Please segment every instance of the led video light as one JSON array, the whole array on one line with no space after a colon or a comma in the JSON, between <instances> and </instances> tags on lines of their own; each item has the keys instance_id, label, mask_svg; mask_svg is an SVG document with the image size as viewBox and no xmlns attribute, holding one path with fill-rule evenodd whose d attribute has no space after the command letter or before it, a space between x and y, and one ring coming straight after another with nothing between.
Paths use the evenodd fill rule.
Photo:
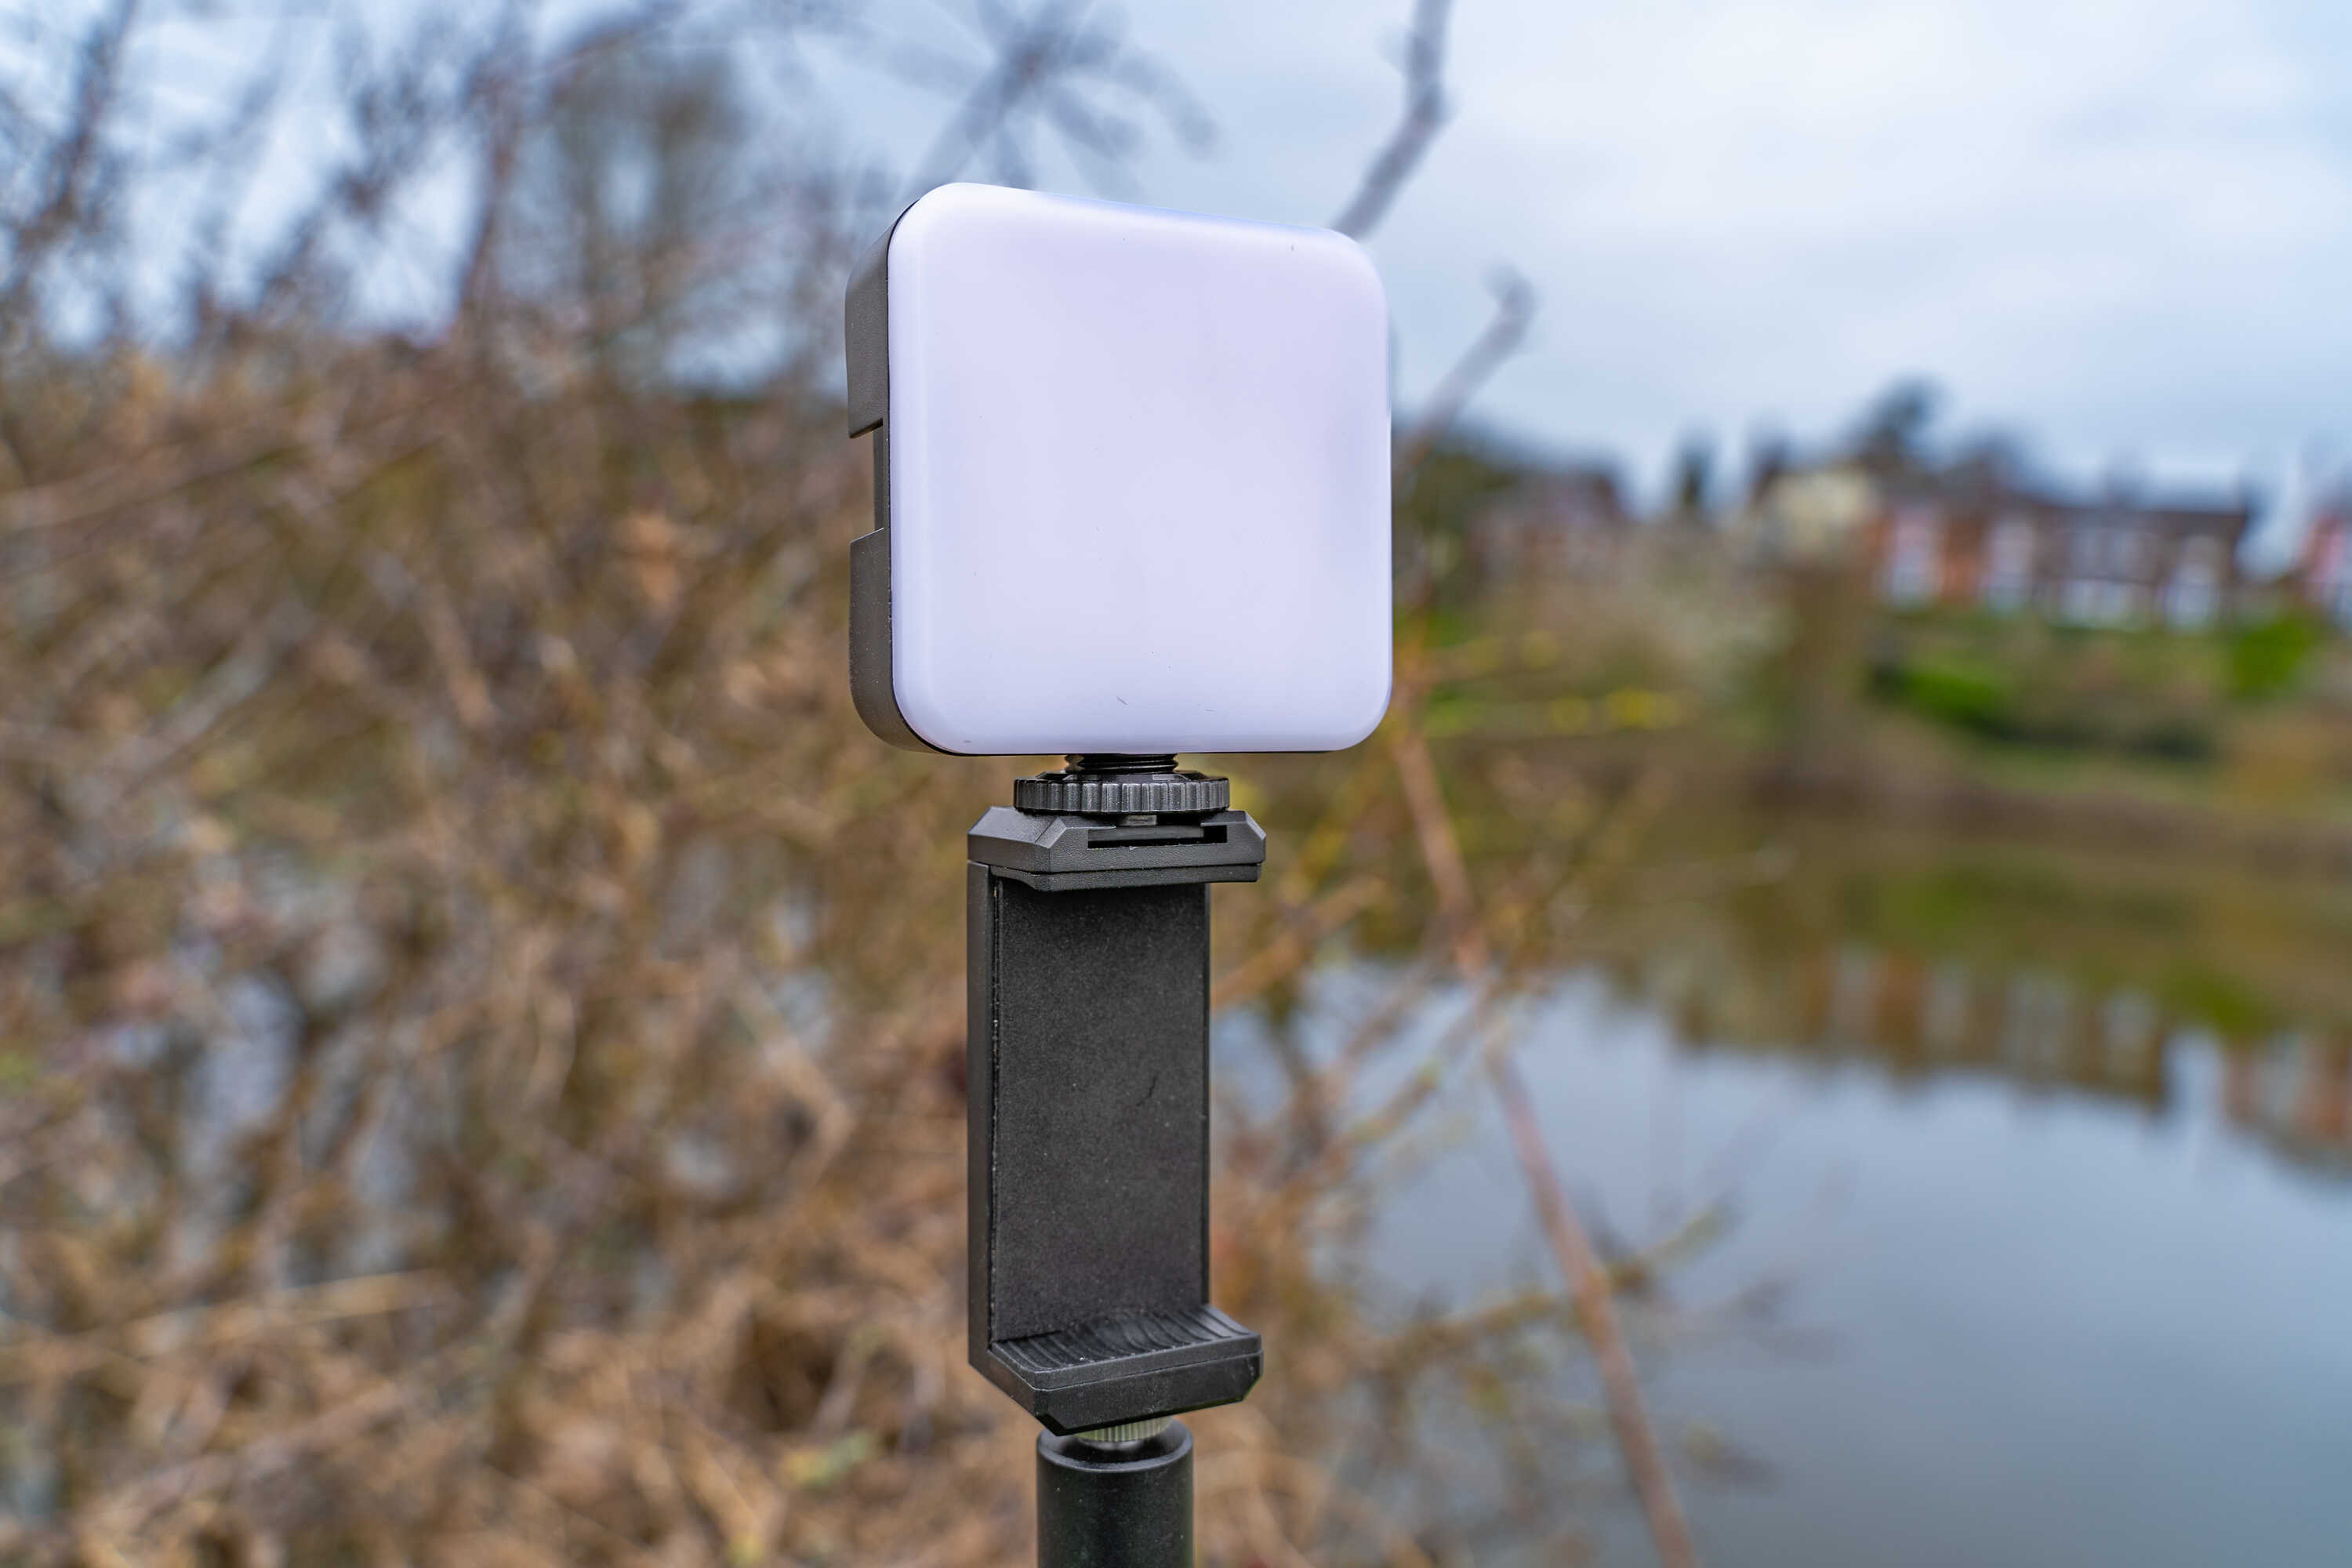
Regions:
<instances>
[{"instance_id":1,"label":"led video light","mask_svg":"<svg viewBox=\"0 0 2352 1568\"><path fill-rule=\"evenodd\" d=\"M1363 250L1337 234L959 183L929 191L861 260L847 298L851 434L876 431L877 528L853 551L852 667L858 710L877 734L901 746L971 754L1332 750L1360 742L1382 717L1391 682L1390 440L1385 293Z\"/></svg>"}]
</instances>

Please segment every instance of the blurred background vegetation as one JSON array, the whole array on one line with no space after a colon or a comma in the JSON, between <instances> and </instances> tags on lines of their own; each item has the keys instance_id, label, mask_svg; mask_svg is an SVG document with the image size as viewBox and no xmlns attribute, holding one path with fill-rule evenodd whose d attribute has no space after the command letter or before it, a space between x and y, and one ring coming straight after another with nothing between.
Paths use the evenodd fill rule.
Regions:
<instances>
[{"instance_id":1,"label":"blurred background vegetation","mask_svg":"<svg viewBox=\"0 0 2352 1568\"><path fill-rule=\"evenodd\" d=\"M896 66L940 88L938 140L911 173L863 165L822 131L756 135L754 66L787 81L803 40L861 47L851 9L646 4L564 29L514 6L343 29L332 101L285 101L266 59L216 117L158 132L133 70L160 21L123 1L26 20L0 112L0 1559L33 1564L1004 1563L1026 1552L1029 1425L962 1368L961 833L1026 764L904 756L866 736L845 694L845 545L871 516L865 454L841 438L836 312L845 261L909 193L957 175L1024 181L1044 141L1112 180L1142 139L1201 143L1214 128L1127 33L1083 6L976 12L989 55L959 75L927 55ZM2159 1112L2173 1100L2164 1046L2186 1029L2221 1052L2228 1116L2294 1169L2341 1173L2347 1152L2352 668L2320 618L2284 592L2192 630L1887 602L1870 525L1815 552L1758 551L1698 455L1649 517L1602 471L1484 435L1463 415L1538 305L1505 274L1487 331L1400 433L1398 699L1380 737L1343 756L1213 759L1273 836L1265 884L1219 892L1218 1304L1267 1335L1271 1373L1246 1405L1198 1417L1204 1563L1576 1561L1606 1552L1624 1462L1669 1560L1673 1488L1749 1485L1770 1460L1768 1432L1729 1439L1696 1402L1641 1435L1590 1346L1624 1332L1646 1358L1705 1332L1779 1336L1780 1290L1749 1279L1701 1315L1667 1285L1735 1227L1737 1190L1693 1189L1621 1233L1582 1192L1543 1271L1465 1300L1387 1300L1370 1279L1382 1193L1460 1132L1458 1089L1483 1062L1510 1110L1509 1052L1563 975L1596 975L1712 1050L1873 1058L1897 1081L1990 1074ZM1368 231L1437 130L1445 6L1415 10L1402 116L1340 216ZM242 240L258 138L289 114L327 153L317 196ZM425 211L460 214L421 324L382 304L386 237ZM1814 466L1884 464L1883 408ZM184 244L160 249L144 214L160 190Z\"/></svg>"}]
</instances>

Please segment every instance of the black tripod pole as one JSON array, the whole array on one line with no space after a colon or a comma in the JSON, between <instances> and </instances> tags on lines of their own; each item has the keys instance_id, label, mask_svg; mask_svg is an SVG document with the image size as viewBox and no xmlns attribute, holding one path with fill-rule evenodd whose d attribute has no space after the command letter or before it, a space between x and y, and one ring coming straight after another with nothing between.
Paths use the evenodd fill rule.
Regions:
<instances>
[{"instance_id":1,"label":"black tripod pole","mask_svg":"<svg viewBox=\"0 0 2352 1568\"><path fill-rule=\"evenodd\" d=\"M1146 1435L1110 1440L1040 1434L1037 1447L1036 1479L1039 1568L1192 1568L1192 1445L1189 1430L1179 1421L1160 1420L1106 1430L1105 1438L1136 1430Z\"/></svg>"}]
</instances>

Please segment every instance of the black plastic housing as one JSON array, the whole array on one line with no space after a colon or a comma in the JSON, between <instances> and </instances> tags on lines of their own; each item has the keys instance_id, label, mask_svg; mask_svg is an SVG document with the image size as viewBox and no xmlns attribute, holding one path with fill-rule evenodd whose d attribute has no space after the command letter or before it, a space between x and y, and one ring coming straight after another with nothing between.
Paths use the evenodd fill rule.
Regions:
<instances>
[{"instance_id":1,"label":"black plastic housing","mask_svg":"<svg viewBox=\"0 0 2352 1568\"><path fill-rule=\"evenodd\" d=\"M895 748L923 752L938 752L913 731L898 706L893 666L888 412L888 253L903 207L887 230L858 258L845 292L844 317L849 436L872 435L875 530L852 541L849 663L854 706L871 731Z\"/></svg>"},{"instance_id":2,"label":"black plastic housing","mask_svg":"<svg viewBox=\"0 0 2352 1568\"><path fill-rule=\"evenodd\" d=\"M996 809L985 815L969 836L970 1349L971 1363L1055 1434L1066 1435L1240 1400L1263 1370L1260 1338L1209 1304L1208 884L1256 879L1265 851L1263 834L1244 812L1143 823Z\"/></svg>"}]
</instances>

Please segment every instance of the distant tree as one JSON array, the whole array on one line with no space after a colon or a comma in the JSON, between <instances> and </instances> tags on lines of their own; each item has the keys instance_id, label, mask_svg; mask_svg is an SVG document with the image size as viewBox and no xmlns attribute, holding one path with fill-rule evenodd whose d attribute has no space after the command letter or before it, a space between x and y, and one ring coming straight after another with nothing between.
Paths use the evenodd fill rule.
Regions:
<instances>
[{"instance_id":1,"label":"distant tree","mask_svg":"<svg viewBox=\"0 0 2352 1568\"><path fill-rule=\"evenodd\" d=\"M1864 465L1878 472L1913 471L1927 465L1926 438L1943 395L1932 383L1921 378L1905 378L1891 384L1869 403L1857 424L1853 453Z\"/></svg>"},{"instance_id":2,"label":"distant tree","mask_svg":"<svg viewBox=\"0 0 2352 1568\"><path fill-rule=\"evenodd\" d=\"M1975 434L1961 444L1951 463L1952 471L1966 485L1984 492L2015 489L2026 480L2030 466L2024 447L2012 434L1996 430Z\"/></svg>"},{"instance_id":3,"label":"distant tree","mask_svg":"<svg viewBox=\"0 0 2352 1568\"><path fill-rule=\"evenodd\" d=\"M1713 442L1702 434L1687 437L1678 449L1674 463L1671 517L1677 522L1701 523L1709 516L1714 458Z\"/></svg>"},{"instance_id":4,"label":"distant tree","mask_svg":"<svg viewBox=\"0 0 2352 1568\"><path fill-rule=\"evenodd\" d=\"M1761 431L1752 437L1748 454L1746 498L1749 504L1757 502L1790 467L1792 459L1790 445L1786 437L1776 431Z\"/></svg>"}]
</instances>

